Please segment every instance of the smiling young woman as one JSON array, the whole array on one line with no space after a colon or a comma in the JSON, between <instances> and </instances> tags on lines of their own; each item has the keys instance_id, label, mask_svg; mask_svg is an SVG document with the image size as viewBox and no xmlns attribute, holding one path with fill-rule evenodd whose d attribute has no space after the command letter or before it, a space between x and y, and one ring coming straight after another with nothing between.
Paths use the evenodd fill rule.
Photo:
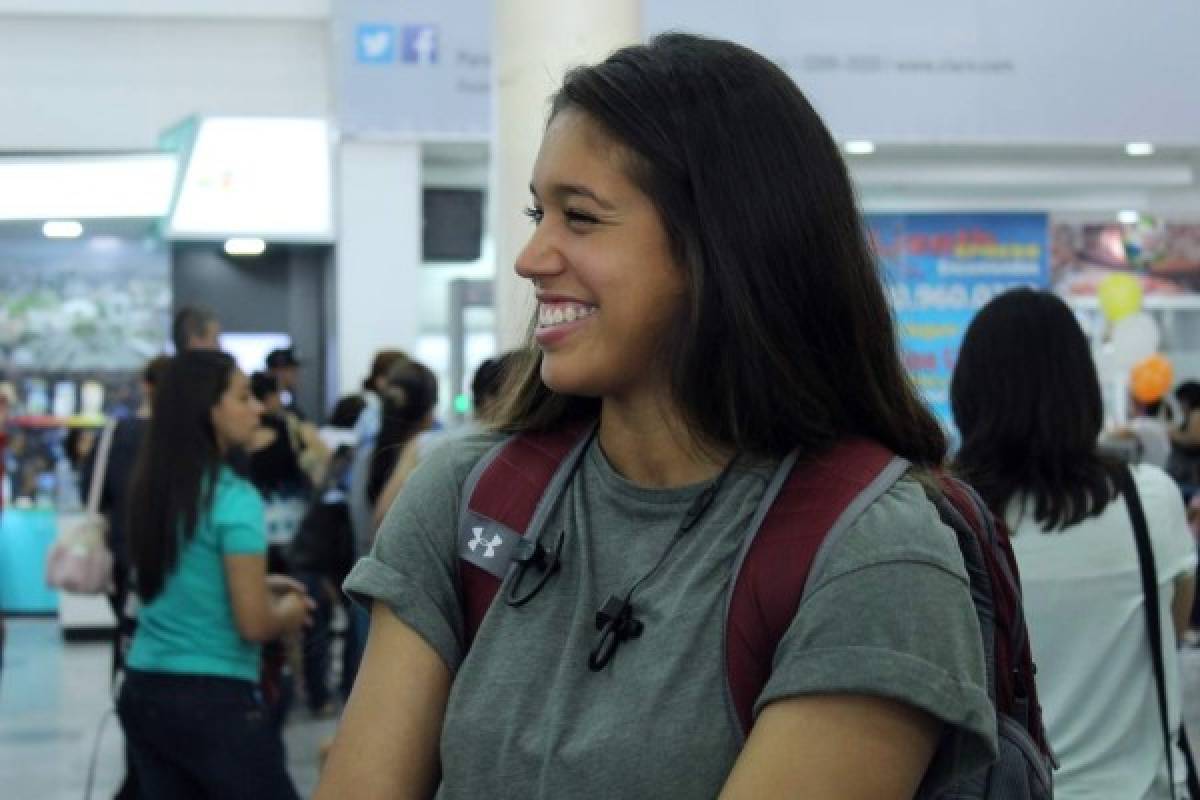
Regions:
<instances>
[{"instance_id":1,"label":"smiling young woman","mask_svg":"<svg viewBox=\"0 0 1200 800\"><path fill-rule=\"evenodd\" d=\"M723 636L727 587L758 507L785 456L814 459L852 437L871 439L922 469L942 462L945 438L903 372L887 305L837 146L797 87L778 68L740 45L691 36L665 35L568 74L554 101L531 181L531 236L514 267L534 285L539 303L524 369L515 369L493 431L452 442L428 458L393 504L371 554L357 565L346 587L373 610L368 650L317 797L775 797L908 798L945 787L987 764L996 747L978 626L959 549L914 478L901 479L866 508L808 576L809 593L780 640L747 737L727 719ZM559 533L555 564L535 591L513 602L515 571L476 631L464 612L458 531L468 477L509 439L577 429L590 431L540 529ZM597 620L628 611L636 603L636 630L615 657L595 650ZM499 546L478 527L468 548Z\"/></svg>"}]
</instances>

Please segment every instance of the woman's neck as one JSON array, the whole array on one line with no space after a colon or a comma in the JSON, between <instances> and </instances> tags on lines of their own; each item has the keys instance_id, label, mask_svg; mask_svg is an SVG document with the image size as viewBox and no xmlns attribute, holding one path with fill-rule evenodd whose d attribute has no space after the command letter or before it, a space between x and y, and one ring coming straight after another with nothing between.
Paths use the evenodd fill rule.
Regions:
<instances>
[{"instance_id":1,"label":"woman's neck","mask_svg":"<svg viewBox=\"0 0 1200 800\"><path fill-rule=\"evenodd\" d=\"M606 458L616 471L628 480L642 486L664 488L690 485L712 479L717 475L732 456L732 452L710 452L688 431L680 413L663 403L623 404L606 399L602 407L598 438Z\"/></svg>"}]
</instances>

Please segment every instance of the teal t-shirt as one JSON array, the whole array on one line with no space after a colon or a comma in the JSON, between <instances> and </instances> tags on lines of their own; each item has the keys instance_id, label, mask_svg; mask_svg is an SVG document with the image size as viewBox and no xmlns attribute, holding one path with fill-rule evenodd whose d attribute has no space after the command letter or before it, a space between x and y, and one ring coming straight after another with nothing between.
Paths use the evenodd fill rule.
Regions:
<instances>
[{"instance_id":1,"label":"teal t-shirt","mask_svg":"<svg viewBox=\"0 0 1200 800\"><path fill-rule=\"evenodd\" d=\"M168 576L163 591L138 612L138 626L127 662L133 669L172 673L213 675L256 681L259 675L260 645L242 639L236 627L223 560L227 554L265 554L267 547L262 499L252 484L236 476L228 467L222 467L208 514L202 515L194 536L184 547L176 570Z\"/></svg>"}]
</instances>

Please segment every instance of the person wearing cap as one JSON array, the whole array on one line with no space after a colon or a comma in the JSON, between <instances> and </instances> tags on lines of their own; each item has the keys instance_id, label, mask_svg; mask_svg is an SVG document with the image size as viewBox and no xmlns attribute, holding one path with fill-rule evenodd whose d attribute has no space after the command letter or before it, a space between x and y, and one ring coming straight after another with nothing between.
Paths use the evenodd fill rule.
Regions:
<instances>
[{"instance_id":1,"label":"person wearing cap","mask_svg":"<svg viewBox=\"0 0 1200 800\"><path fill-rule=\"evenodd\" d=\"M296 402L295 396L298 384L298 370L302 362L297 359L292 347L273 349L266 358L266 372L276 379L279 392L283 401L283 408L303 421L306 417Z\"/></svg>"}]
</instances>

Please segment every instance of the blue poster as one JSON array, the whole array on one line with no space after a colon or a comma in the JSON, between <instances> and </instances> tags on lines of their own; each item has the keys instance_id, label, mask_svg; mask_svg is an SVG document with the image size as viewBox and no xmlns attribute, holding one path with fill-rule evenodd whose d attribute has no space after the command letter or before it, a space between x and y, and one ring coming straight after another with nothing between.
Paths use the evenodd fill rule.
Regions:
<instances>
[{"instance_id":1,"label":"blue poster","mask_svg":"<svg viewBox=\"0 0 1200 800\"><path fill-rule=\"evenodd\" d=\"M1049 284L1048 255L1048 219L1045 213L917 213L911 214L870 214L865 216L883 271L897 323L903 359L919 389L947 430L954 430L949 401L950 381L963 335L975 312L997 294L1021 286L1044 288Z\"/></svg>"}]
</instances>

